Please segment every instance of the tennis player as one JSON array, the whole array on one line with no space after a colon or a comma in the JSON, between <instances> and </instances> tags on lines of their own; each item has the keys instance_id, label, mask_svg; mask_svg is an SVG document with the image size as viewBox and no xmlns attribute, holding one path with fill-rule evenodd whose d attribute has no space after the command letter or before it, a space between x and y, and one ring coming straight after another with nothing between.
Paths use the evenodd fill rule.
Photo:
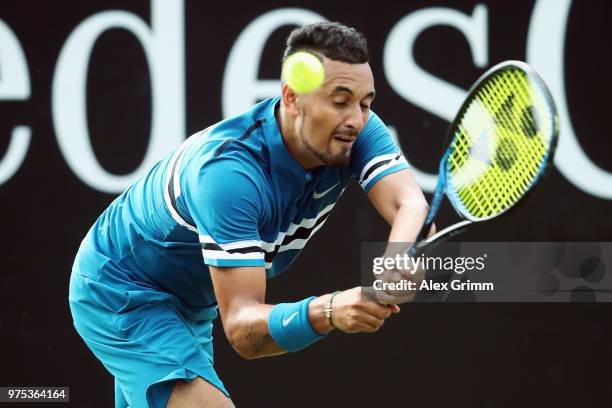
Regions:
<instances>
[{"instance_id":1,"label":"tennis player","mask_svg":"<svg viewBox=\"0 0 612 408\"><path fill-rule=\"evenodd\" d=\"M72 271L69 300L75 326L89 348L115 378L116 407L233 407L229 394L213 367L212 324L220 312L226 336L237 353L247 359L298 351L322 339L333 329L348 333L377 331L391 314L400 310L393 301L383 304L362 298L360 287L276 305L265 303L266 280L285 271L316 231L320 229L352 177L356 179L377 210L392 226L388 241L413 242L429 208L404 159L381 119L369 109L376 95L365 37L353 28L326 22L295 29L288 38L284 58L297 51L310 51L322 59L327 74L322 88L310 94L297 95L287 84L282 84L280 96L262 101L240 116L228 118L188 138L181 146L115 200L93 225L80 246Z\"/></svg>"}]
</instances>

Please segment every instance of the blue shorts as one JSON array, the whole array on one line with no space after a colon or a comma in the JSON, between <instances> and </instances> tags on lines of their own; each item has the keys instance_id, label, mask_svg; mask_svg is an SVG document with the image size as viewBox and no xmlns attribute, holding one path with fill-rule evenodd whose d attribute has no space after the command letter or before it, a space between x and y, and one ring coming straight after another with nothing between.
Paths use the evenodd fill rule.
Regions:
<instances>
[{"instance_id":1,"label":"blue shorts","mask_svg":"<svg viewBox=\"0 0 612 408\"><path fill-rule=\"evenodd\" d=\"M154 291L150 288L122 288L95 280L73 270L70 282L69 301L76 330L95 355L115 378L115 395L116 407L147 408L165 407L176 380L192 380L200 376L230 397L213 367L212 322L217 316L217 307L194 310L187 308L181 300L172 294Z\"/></svg>"}]
</instances>

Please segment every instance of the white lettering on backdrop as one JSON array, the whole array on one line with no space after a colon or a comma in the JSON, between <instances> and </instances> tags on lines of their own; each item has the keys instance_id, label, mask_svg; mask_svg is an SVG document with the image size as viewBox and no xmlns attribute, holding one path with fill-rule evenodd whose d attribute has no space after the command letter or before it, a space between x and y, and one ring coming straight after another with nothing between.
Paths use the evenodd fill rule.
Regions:
<instances>
[{"instance_id":1,"label":"white lettering on backdrop","mask_svg":"<svg viewBox=\"0 0 612 408\"><path fill-rule=\"evenodd\" d=\"M52 116L56 135L62 155L74 173L87 185L102 192L118 193L146 172L152 164L182 141L185 136L185 72L184 7L183 0L151 0L151 26L132 13L116 10L97 13L81 22L69 36L59 55L52 83ZM151 134L144 161L130 175L114 175L102 168L94 154L88 132L86 109L87 70L93 46L104 31L117 28L127 30L138 39L144 49L151 75L152 113ZM488 66L488 11L485 5L477 4L470 16L451 8L435 7L420 9L400 19L390 31L383 50L384 73L392 88L407 101L447 121L451 121L465 96L466 91L418 67L413 55L414 45L423 31L433 26L444 25L457 29L467 40L475 67L482 68ZM582 148L571 122L565 91L564 65L565 35L572 0L538 0L535 4L528 29L527 59L548 83L558 105L562 129L555 164L561 173L580 190L604 199L612 199L612 175L592 162ZM221 105L224 117L242 112L258 100L279 94L280 80L261 80L257 78L263 49L270 35L279 27L327 20L322 16L306 9L284 8L263 13L243 29L231 50L223 77ZM18 38L4 22L0 19L0 100L27 100L31 94L27 63ZM31 129L27 126L14 126L6 154L0 160L0 185L12 178L23 163L30 143ZM425 191L433 191L437 176L412 167L417 179ZM442 44L438 52L444 52Z\"/></svg>"},{"instance_id":2,"label":"white lettering on backdrop","mask_svg":"<svg viewBox=\"0 0 612 408\"><path fill-rule=\"evenodd\" d=\"M89 186L101 191L111 193L120 192L148 171L152 165L180 143L185 138L185 117L184 14L183 1L151 0L151 27L147 26L143 20L135 15L124 11L108 11L99 13L86 19L70 34L59 56L52 85L52 114L59 147L72 171ZM128 175L113 175L101 167L94 154L88 132L86 109L87 70L92 49L97 39L104 32L115 27L132 32L142 45L149 65L152 90L152 113L151 134L145 157L139 167Z\"/></svg>"},{"instance_id":3,"label":"white lettering on backdrop","mask_svg":"<svg viewBox=\"0 0 612 408\"><path fill-rule=\"evenodd\" d=\"M25 56L18 39L9 26L0 19L0 100L27 100L31 94L28 67ZM31 128L26 126L15 126L12 131L7 151L0 162L0 185L7 181L17 172L24 160L30 143L31 133Z\"/></svg>"}]
</instances>

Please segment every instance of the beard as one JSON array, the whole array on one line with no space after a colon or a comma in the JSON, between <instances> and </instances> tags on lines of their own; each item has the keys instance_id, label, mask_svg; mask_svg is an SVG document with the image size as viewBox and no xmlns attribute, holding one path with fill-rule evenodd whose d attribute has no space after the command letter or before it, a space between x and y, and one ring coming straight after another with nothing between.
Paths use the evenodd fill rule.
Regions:
<instances>
[{"instance_id":1,"label":"beard","mask_svg":"<svg viewBox=\"0 0 612 408\"><path fill-rule=\"evenodd\" d=\"M349 165L350 161L352 148L345 151L341 151L337 153L333 153L331 144L334 132L330 138L324 150L318 150L307 140L304 130L305 119L300 124L299 135L301 140L306 149L314 156L326 166L345 167ZM350 131L340 131L336 133L355 136L356 132ZM304 119L306 118L304 112Z\"/></svg>"}]
</instances>

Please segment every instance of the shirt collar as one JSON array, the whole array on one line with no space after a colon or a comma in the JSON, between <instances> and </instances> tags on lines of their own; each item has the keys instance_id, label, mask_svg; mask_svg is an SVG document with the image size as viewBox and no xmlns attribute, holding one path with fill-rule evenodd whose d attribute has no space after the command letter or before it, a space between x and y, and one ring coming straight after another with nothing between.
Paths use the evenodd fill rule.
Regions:
<instances>
[{"instance_id":1,"label":"shirt collar","mask_svg":"<svg viewBox=\"0 0 612 408\"><path fill-rule=\"evenodd\" d=\"M303 186L312 180L314 176L312 171L303 168L287 149L282 137L280 129L275 116L275 110L280 102L280 97L274 97L270 102L265 114L264 133L269 147L271 168L272 177L276 184L282 188L281 191L292 191L290 190L284 190L284 186L295 188L297 182Z\"/></svg>"}]
</instances>

